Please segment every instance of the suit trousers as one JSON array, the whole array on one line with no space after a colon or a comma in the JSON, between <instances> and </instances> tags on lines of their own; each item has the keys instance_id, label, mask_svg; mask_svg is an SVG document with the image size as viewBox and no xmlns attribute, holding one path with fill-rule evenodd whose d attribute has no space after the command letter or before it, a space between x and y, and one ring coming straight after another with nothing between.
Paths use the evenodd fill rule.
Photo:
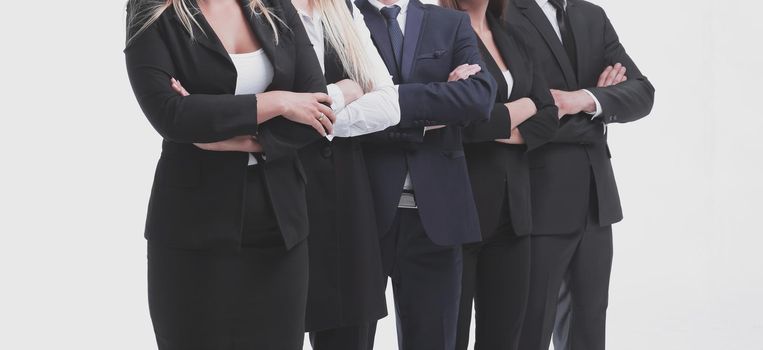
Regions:
<instances>
[{"instance_id":1,"label":"suit trousers","mask_svg":"<svg viewBox=\"0 0 763 350\"><path fill-rule=\"evenodd\" d=\"M310 332L309 336L313 350L360 350L373 349L373 344L375 333L376 321L364 324L360 326L355 326L339 328Z\"/></svg>"},{"instance_id":2,"label":"suit trousers","mask_svg":"<svg viewBox=\"0 0 763 350\"><path fill-rule=\"evenodd\" d=\"M424 231L417 209L398 209L391 230L381 238L382 256L385 274L382 278L386 281L389 275L392 281L395 303L399 350L455 350L456 333L462 274L462 251L460 246L440 246L432 242ZM373 337L375 333L376 321L369 328L369 350L373 350Z\"/></svg>"},{"instance_id":3,"label":"suit trousers","mask_svg":"<svg viewBox=\"0 0 763 350\"><path fill-rule=\"evenodd\" d=\"M565 279L570 292L570 317L567 345L569 350L605 350L606 311L608 304L608 294L613 252L611 225L599 226L595 217L595 211L591 210L584 228L569 234L531 236L531 262L530 289L525 320L520 341L520 350L548 350L555 323L561 285Z\"/></svg>"},{"instance_id":4,"label":"suit trousers","mask_svg":"<svg viewBox=\"0 0 763 350\"><path fill-rule=\"evenodd\" d=\"M301 242L288 251L277 227L261 175L256 167L250 167L245 197L244 242L239 252L184 250L148 243L148 292L150 312L159 350L302 350L308 277L308 255L306 242Z\"/></svg>"},{"instance_id":5,"label":"suit trousers","mask_svg":"<svg viewBox=\"0 0 763 350\"><path fill-rule=\"evenodd\" d=\"M517 350L524 318L529 289L530 265L530 237L516 235L511 226L511 222L507 220L491 237L482 242L464 245L463 250L464 269L463 273L462 290L456 350L466 350L468 346L473 302L475 313L475 350Z\"/></svg>"}]
</instances>

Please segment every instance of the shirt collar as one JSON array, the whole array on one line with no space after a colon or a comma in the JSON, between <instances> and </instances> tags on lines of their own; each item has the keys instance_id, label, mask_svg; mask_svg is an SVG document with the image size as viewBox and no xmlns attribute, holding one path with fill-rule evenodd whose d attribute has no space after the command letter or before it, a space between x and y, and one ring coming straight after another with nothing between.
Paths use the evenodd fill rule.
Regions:
<instances>
[{"instance_id":1,"label":"shirt collar","mask_svg":"<svg viewBox=\"0 0 763 350\"><path fill-rule=\"evenodd\" d=\"M407 12L407 8L410 0L400 0L393 4L394 5L389 5L389 6L382 3L378 0L368 0L370 4L380 11L382 8L391 6L396 5L400 7L401 9L400 13L401 15L406 13Z\"/></svg>"},{"instance_id":2,"label":"shirt collar","mask_svg":"<svg viewBox=\"0 0 763 350\"><path fill-rule=\"evenodd\" d=\"M535 0L538 5L542 8L545 5L549 3L549 0ZM567 3L567 2L568 1L564 0L564 5L566 9Z\"/></svg>"}]
</instances>

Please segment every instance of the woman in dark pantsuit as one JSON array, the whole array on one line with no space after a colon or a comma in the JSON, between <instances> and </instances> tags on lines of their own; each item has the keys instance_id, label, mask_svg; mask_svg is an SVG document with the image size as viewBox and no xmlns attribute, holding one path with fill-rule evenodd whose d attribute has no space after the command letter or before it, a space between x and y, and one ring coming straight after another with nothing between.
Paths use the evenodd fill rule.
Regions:
<instances>
[{"instance_id":1,"label":"woman in dark pantsuit","mask_svg":"<svg viewBox=\"0 0 763 350\"><path fill-rule=\"evenodd\" d=\"M461 303L458 329L457 350L465 350L468 346L472 306L474 302L476 326L475 349L494 350L517 350L529 286L530 256L531 207L528 153L553 138L558 127L557 109L530 52L521 40L521 32L516 28L507 26L500 18L506 2L498 0L443 0L444 6L466 11L470 16L472 25L480 40L480 48L488 70L499 84L496 102L489 122L470 126L464 130L465 154L479 216L483 242L465 245Z\"/></svg>"},{"instance_id":2,"label":"woman in dark pantsuit","mask_svg":"<svg viewBox=\"0 0 763 350\"><path fill-rule=\"evenodd\" d=\"M336 116L333 139L323 139L304 149L300 153L307 175L307 192L310 233L308 240L310 255L310 279L308 297L306 326L314 350L350 350L365 349L369 343L368 332L358 332L387 314L383 280L378 277L382 270L378 235L369 177L358 136L380 131L397 124L400 118L397 89L374 45L360 13L349 0L293 0L323 69Z\"/></svg>"},{"instance_id":3,"label":"woman in dark pantsuit","mask_svg":"<svg viewBox=\"0 0 763 350\"><path fill-rule=\"evenodd\" d=\"M159 348L176 350L275 349L302 350L308 277L307 232L308 228L304 170L296 152L332 130L334 117L322 72L296 11L288 0L131 0L128 5L128 42L125 51L128 74L141 109L163 139L162 154L157 167L147 216L149 306Z\"/></svg>"}]
</instances>

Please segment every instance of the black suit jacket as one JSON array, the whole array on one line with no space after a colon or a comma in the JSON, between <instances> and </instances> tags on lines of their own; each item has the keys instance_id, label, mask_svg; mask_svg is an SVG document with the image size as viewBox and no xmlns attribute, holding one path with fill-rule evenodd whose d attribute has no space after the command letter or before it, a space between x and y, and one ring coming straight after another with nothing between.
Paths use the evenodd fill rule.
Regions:
<instances>
[{"instance_id":1,"label":"black suit jacket","mask_svg":"<svg viewBox=\"0 0 763 350\"><path fill-rule=\"evenodd\" d=\"M541 147L531 155L534 234L558 234L571 233L583 227L589 210L589 200L595 200L597 204L596 214L600 225L608 225L622 220L622 211L610 159L611 155L607 144L604 123L623 123L637 120L649 114L653 105L654 88L626 52L603 9L584 0L567 0L567 11L577 50L577 68L573 66L551 24L534 0L513 0L508 6L506 16L509 22L527 28L529 32L526 42L531 43L550 88L570 91L584 88L590 90L601 103L603 114L595 120L585 114L564 117L554 142ZM627 67L628 81L606 88L596 88L598 77L605 67L619 62ZM589 198L591 193L595 193L596 199ZM590 190L593 182L595 191Z\"/></svg>"},{"instance_id":2,"label":"black suit jacket","mask_svg":"<svg viewBox=\"0 0 763 350\"><path fill-rule=\"evenodd\" d=\"M240 152L209 152L195 147L192 143L221 141L237 135L255 135L262 144L268 159L263 168L272 204L287 247L291 247L305 238L308 232L304 172L295 151L321 137L311 128L277 117L261 125L257 124L257 99L255 95L235 95L237 72L229 56L209 25L200 13L195 16L203 30L194 27L194 40L183 28L174 11L170 9L164 12L155 23L131 42L125 50L128 75L139 104L147 118L163 138L162 155L158 163L149 205L145 235L150 240L175 247L195 249L239 249L241 240L243 198L247 170L248 154ZM325 92L325 81L316 57L296 12L289 0L266 0L265 2L286 24L277 26L279 41L276 46L274 32L264 19L251 13L246 14L274 69L274 78L267 90L282 90L298 92ZM170 88L170 77L178 78L192 95L180 97Z\"/></svg>"},{"instance_id":3,"label":"black suit jacket","mask_svg":"<svg viewBox=\"0 0 763 350\"><path fill-rule=\"evenodd\" d=\"M503 73L485 46L480 42L481 51L489 72L497 82L498 90L490 122L473 124L464 129L464 135L466 158L479 216L483 239L489 239L503 222L510 221L514 232L521 236L530 234L532 227L529 162L527 153L547 143L555 137L558 126L558 112L540 69L527 46L521 39L525 35L517 28L506 24L488 14L488 23L496 45L513 78L513 89L509 91ZM510 139L510 113L504 103L512 102L527 96L534 101L538 110L537 114L518 126L527 145L508 145L493 142L497 139ZM508 203L509 213L502 211L504 202Z\"/></svg>"},{"instance_id":4,"label":"black suit jacket","mask_svg":"<svg viewBox=\"0 0 763 350\"><path fill-rule=\"evenodd\" d=\"M425 231L434 244L453 245L480 240L479 225L465 162L462 142L461 127L472 121L488 120L495 96L495 82L485 69L468 16L464 13L431 5L424 5L417 0L411 0L408 7L404 40L401 73L397 72L385 21L377 9L366 0L357 0L356 4L361 11L372 35L373 40L399 88L401 115L401 121L399 125L368 137L364 147L375 203L377 220L381 234L386 234L392 225L407 172L410 171L420 216ZM484 70L468 79L447 83L448 75L456 67L464 63L479 64ZM446 124L452 126L428 132L424 136L424 126Z\"/></svg>"}]
</instances>

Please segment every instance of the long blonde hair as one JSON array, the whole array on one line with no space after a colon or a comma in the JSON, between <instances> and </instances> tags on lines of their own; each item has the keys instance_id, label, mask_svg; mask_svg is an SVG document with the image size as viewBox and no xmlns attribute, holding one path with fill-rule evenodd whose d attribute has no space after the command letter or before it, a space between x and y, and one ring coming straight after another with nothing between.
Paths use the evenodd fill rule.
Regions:
<instances>
[{"instance_id":1,"label":"long blonde hair","mask_svg":"<svg viewBox=\"0 0 763 350\"><path fill-rule=\"evenodd\" d=\"M350 79L358 83L365 93L374 90L373 79L371 73L370 61L368 54L363 46L359 35L355 29L352 16L344 0L314 0L316 7L320 13L325 35L329 43L337 54Z\"/></svg>"},{"instance_id":2,"label":"long blonde hair","mask_svg":"<svg viewBox=\"0 0 763 350\"><path fill-rule=\"evenodd\" d=\"M128 6L127 29L128 35L127 44L129 45L132 40L144 31L160 17L164 11L172 7L184 28L192 38L194 37L193 28L195 26L205 34L201 26L195 16L201 11L191 4L189 0L128 0ZM282 23L284 22L277 16L264 4L262 0L249 0L248 5L254 15L263 15L270 25L274 32L276 44L279 41L278 32L275 21Z\"/></svg>"}]
</instances>

